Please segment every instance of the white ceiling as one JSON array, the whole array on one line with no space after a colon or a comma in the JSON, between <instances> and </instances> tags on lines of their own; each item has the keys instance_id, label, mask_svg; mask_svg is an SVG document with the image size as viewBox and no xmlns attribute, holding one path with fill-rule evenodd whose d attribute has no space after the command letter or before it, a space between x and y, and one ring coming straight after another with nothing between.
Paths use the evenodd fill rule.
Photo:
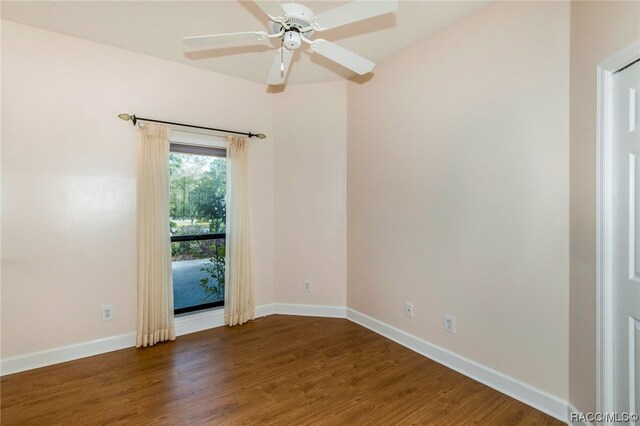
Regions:
<instances>
[{"instance_id":1,"label":"white ceiling","mask_svg":"<svg viewBox=\"0 0 640 426\"><path fill-rule=\"evenodd\" d=\"M169 1L147 2L134 1L122 2L110 1L42 2L2 1L1 14L3 19L118 47L257 82L264 82L274 57L276 44L270 40L258 45L226 45L215 49L199 50L185 46L180 39L185 36L244 31L266 30L267 21L263 12L251 1ZM375 62L379 62L472 13L490 5L490 1L400 1L399 11L323 32L321 36ZM318 55L313 55L308 47L297 50L290 69L287 84L333 81L353 77L353 73ZM317 14L347 2L326 0L322 1L296 1L312 9Z\"/></svg>"}]
</instances>

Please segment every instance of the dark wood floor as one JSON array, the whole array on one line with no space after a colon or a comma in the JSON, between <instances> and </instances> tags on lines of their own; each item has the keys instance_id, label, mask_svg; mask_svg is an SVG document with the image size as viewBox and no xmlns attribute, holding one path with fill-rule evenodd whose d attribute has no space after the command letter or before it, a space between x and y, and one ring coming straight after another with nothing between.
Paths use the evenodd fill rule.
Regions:
<instances>
[{"instance_id":1,"label":"dark wood floor","mask_svg":"<svg viewBox=\"0 0 640 426\"><path fill-rule=\"evenodd\" d=\"M42 425L63 424L266 424L289 425L324 424L328 425L447 424L537 425L562 423L530 407L419 355L347 320L275 315L240 327L223 327L179 337L177 341L145 349L128 349L3 377L1 381L1 422L3 426L18 424Z\"/></svg>"}]
</instances>

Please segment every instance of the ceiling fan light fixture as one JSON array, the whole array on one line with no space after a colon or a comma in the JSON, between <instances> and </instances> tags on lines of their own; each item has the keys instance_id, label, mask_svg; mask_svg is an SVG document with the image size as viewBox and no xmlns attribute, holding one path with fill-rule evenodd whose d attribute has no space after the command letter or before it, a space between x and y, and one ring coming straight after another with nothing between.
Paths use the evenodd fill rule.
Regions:
<instances>
[{"instance_id":1,"label":"ceiling fan light fixture","mask_svg":"<svg viewBox=\"0 0 640 426\"><path fill-rule=\"evenodd\" d=\"M293 31L287 31L284 35L284 44L286 48L290 50L294 50L300 47L301 43L302 42L300 33L297 31L291 30Z\"/></svg>"}]
</instances>

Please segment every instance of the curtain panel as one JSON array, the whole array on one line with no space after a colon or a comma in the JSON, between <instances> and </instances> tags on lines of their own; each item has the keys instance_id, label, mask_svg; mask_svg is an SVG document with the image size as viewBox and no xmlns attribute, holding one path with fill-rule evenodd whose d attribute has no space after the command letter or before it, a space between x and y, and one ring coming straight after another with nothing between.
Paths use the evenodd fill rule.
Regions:
<instances>
[{"instance_id":1,"label":"curtain panel","mask_svg":"<svg viewBox=\"0 0 640 426\"><path fill-rule=\"evenodd\" d=\"M251 260L251 248L249 206L249 184L248 161L249 139L238 137L228 137L229 146L228 153L228 190L229 198L227 212L226 237L225 290L224 321L230 326L239 325L255 318L255 310L254 287Z\"/></svg>"},{"instance_id":2,"label":"curtain panel","mask_svg":"<svg viewBox=\"0 0 640 426\"><path fill-rule=\"evenodd\" d=\"M139 153L138 158L137 203L137 327L136 347L151 346L159 342L175 339L173 290L169 214L169 152L171 129L166 126L145 123L138 130Z\"/></svg>"}]
</instances>

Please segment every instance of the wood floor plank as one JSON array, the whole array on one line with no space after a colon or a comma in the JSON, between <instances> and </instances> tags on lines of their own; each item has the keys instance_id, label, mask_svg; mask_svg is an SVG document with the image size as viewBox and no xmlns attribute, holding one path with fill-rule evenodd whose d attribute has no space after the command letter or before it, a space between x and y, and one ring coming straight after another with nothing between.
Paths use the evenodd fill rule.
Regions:
<instances>
[{"instance_id":1,"label":"wood floor plank","mask_svg":"<svg viewBox=\"0 0 640 426\"><path fill-rule=\"evenodd\" d=\"M530 407L424 357L347 320L339 319L274 315L239 327L223 327L179 337L177 341L143 349L128 349L2 377L0 392L0 421L3 425L104 424L147 425L235 424L296 425L459 425L470 424L513 425L558 425L562 423Z\"/></svg>"}]
</instances>

